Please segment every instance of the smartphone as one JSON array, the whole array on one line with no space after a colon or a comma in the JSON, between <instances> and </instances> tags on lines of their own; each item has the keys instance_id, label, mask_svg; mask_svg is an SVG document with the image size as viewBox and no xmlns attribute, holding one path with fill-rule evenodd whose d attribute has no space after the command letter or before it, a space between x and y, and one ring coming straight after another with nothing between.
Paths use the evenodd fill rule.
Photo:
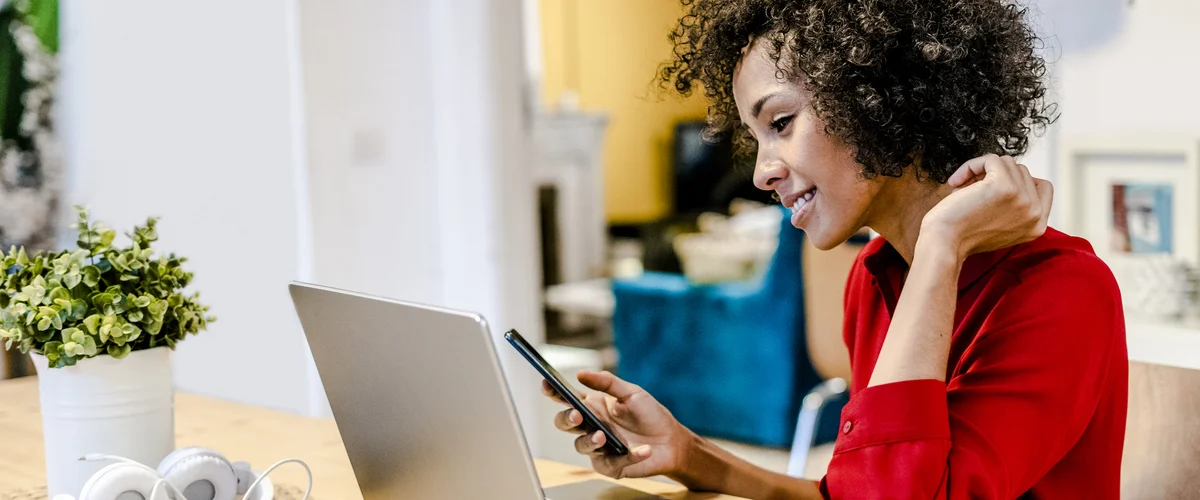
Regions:
<instances>
[{"instance_id":1,"label":"smartphone","mask_svg":"<svg viewBox=\"0 0 1200 500\"><path fill-rule=\"evenodd\" d=\"M579 398L572 385L566 380L515 330L510 330L505 335L505 339L545 378L558 394L580 413L583 419L584 428L592 432L599 430L606 436L606 443L603 448L607 453L617 455L624 455L628 454L628 448L607 425L602 422Z\"/></svg>"}]
</instances>

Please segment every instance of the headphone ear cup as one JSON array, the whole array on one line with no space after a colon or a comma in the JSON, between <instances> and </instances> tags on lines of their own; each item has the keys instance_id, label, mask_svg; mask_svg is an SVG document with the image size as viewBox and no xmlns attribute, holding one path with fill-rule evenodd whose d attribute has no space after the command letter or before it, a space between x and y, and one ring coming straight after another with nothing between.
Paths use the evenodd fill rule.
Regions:
<instances>
[{"instance_id":1,"label":"headphone ear cup","mask_svg":"<svg viewBox=\"0 0 1200 500\"><path fill-rule=\"evenodd\" d=\"M221 456L215 452L201 447L186 447L175 450L166 456L159 464L157 468L158 473L165 477L168 471L184 459L204 455L212 455Z\"/></svg>"},{"instance_id":2,"label":"headphone ear cup","mask_svg":"<svg viewBox=\"0 0 1200 500\"><path fill-rule=\"evenodd\" d=\"M171 484L184 493L188 500L235 500L237 493L237 477L231 464L223 457L213 452L204 451L180 458L168 467L160 468L159 473Z\"/></svg>"},{"instance_id":3,"label":"headphone ear cup","mask_svg":"<svg viewBox=\"0 0 1200 500\"><path fill-rule=\"evenodd\" d=\"M124 493L133 492L148 500L153 489L160 478L150 470L133 464L125 463L117 463L102 468L87 481L79 495L78 500L114 500L118 498Z\"/></svg>"}]
</instances>

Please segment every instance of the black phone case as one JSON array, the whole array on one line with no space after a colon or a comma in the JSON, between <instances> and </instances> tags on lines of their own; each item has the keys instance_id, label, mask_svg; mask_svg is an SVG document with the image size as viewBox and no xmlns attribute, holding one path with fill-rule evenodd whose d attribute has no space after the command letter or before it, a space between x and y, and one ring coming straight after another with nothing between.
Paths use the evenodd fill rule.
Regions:
<instances>
[{"instance_id":1,"label":"black phone case","mask_svg":"<svg viewBox=\"0 0 1200 500\"><path fill-rule=\"evenodd\" d=\"M582 415L585 424L592 430L599 430L606 435L606 443L603 449L610 454L621 455L628 455L628 449L612 430L600 420L592 412L569 387L566 382L560 379L561 375L541 357L539 353L515 330L510 330L505 334L505 338L554 388L567 401Z\"/></svg>"}]
</instances>

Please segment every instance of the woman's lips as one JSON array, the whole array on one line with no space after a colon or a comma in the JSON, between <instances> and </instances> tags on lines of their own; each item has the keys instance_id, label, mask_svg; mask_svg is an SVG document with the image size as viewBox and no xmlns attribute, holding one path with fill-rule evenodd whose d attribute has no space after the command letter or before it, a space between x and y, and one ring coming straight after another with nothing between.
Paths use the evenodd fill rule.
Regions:
<instances>
[{"instance_id":1,"label":"woman's lips","mask_svg":"<svg viewBox=\"0 0 1200 500\"><path fill-rule=\"evenodd\" d=\"M800 229L802 220L814 209L813 202L816 195L816 188L813 187L798 196L789 208L791 211L791 224Z\"/></svg>"}]
</instances>

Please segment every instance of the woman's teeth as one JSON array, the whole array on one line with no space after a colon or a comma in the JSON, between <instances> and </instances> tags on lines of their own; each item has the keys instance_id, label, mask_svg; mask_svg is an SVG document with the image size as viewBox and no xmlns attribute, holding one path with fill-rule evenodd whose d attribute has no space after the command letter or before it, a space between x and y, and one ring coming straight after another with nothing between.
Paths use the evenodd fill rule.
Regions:
<instances>
[{"instance_id":1,"label":"woman's teeth","mask_svg":"<svg viewBox=\"0 0 1200 500\"><path fill-rule=\"evenodd\" d=\"M808 203L812 200L815 195L815 188L809 190L799 197L790 208L793 214L797 213Z\"/></svg>"}]
</instances>

